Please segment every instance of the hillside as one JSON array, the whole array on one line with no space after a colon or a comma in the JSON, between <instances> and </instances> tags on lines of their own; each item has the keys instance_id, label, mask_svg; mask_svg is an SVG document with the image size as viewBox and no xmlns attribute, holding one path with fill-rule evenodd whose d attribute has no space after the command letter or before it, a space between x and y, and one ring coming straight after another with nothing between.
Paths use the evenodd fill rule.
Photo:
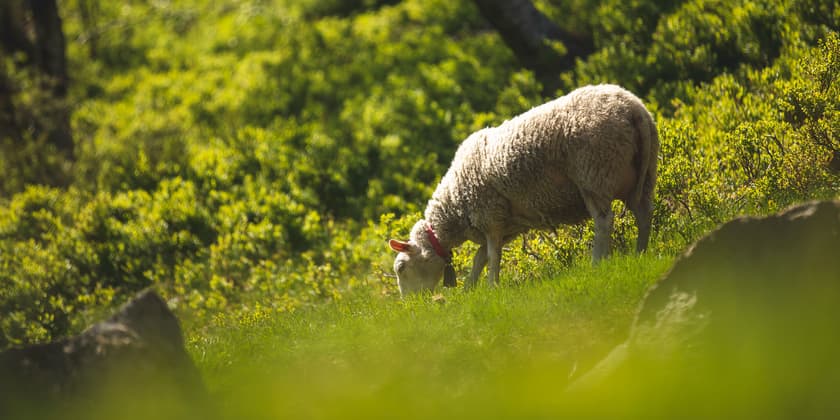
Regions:
<instances>
[{"instance_id":1,"label":"hillside","mask_svg":"<svg viewBox=\"0 0 840 420\"><path fill-rule=\"evenodd\" d=\"M711 1L542 0L534 3L556 25L591 41L591 48L553 77L527 69L473 2L432 0L262 0L108 1L70 0L58 2L66 48L67 91L56 97L56 80L34 68L26 54L0 47L0 309L0 349L57 338L78 331L140 289L152 287L164 295L185 326L196 359L215 386L225 389L226 367L259 356L271 346L271 357L294 358L314 346L325 354L353 344L352 330L366 335L365 311L388 318L423 313L416 321L427 324L432 313L447 312L447 325L458 328L458 317L497 318L482 307L499 308L512 298L531 321L547 314L597 331L590 336L564 335L543 323L524 328L512 312L505 324L474 330L475 344L502 342L506 356L522 348L546 349L540 339L562 344L590 340L582 348L603 351L620 339L639 297L680 251L713 227L739 214L767 214L797 202L840 195L840 11L834 3L811 0ZM564 227L553 233L531 233L527 245L516 240L506 252L501 289L465 296L453 291L442 310L427 299L399 301L386 239L405 236L461 142L472 131L496 124L577 87L594 83L620 83L643 99L656 120L662 142L650 255L616 259L630 268L588 268L591 225ZM494 359L460 360L476 348L443 349L437 369L492 370ZM268 336L289 337L309 313L328 314L308 327L327 334L302 344L266 342ZM631 218L616 203L615 245L619 254L628 254L636 237ZM73 142L70 150L53 140L49 116L64 114ZM571 350L574 355L543 354L535 360L560 360L556 369L565 370L587 351ZM468 273L470 245L455 254L459 280ZM387 325L391 340L402 340L398 319L378 320L372 325ZM512 382L548 381L537 366ZM373 345L368 341L343 360L352 364ZM558 312L541 306L581 298ZM622 271L623 277L601 278L601 269ZM418 337L446 341L439 330ZM413 392L405 383L397 383L397 395ZM439 372L418 387L438 385ZM251 349L250 334L263 335ZM522 362L502 356L502 365ZM603 301L586 301L607 292Z\"/></svg>"}]
</instances>

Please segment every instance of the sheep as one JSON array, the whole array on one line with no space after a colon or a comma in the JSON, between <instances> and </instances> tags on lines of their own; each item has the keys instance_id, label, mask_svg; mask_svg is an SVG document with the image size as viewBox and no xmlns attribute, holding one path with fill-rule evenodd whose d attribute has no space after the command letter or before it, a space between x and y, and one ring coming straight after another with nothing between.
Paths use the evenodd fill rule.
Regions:
<instances>
[{"instance_id":1,"label":"sheep","mask_svg":"<svg viewBox=\"0 0 840 420\"><path fill-rule=\"evenodd\" d=\"M487 285L494 286L498 281L503 244L532 229L554 229L558 226L581 223L590 217L594 219L593 263L609 255L613 223L612 200L620 199L633 214L638 228L637 253L645 250L649 240L659 144L657 131L653 119L639 98L617 85L584 86L566 95L536 107L493 128L486 128L473 133L460 145L450 166L428 202L424 215L412 228L409 241L389 240L390 248L398 252L394 264L401 295L435 288L443 273L445 287L456 286L451 250L469 240L479 244L465 288L472 288L487 265Z\"/></svg>"}]
</instances>

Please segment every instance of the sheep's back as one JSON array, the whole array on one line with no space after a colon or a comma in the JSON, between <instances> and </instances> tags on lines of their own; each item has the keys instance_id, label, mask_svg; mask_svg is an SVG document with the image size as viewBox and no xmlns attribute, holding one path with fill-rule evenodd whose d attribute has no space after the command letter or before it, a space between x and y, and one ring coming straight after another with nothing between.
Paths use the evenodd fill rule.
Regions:
<instances>
[{"instance_id":1,"label":"sheep's back","mask_svg":"<svg viewBox=\"0 0 840 420\"><path fill-rule=\"evenodd\" d=\"M539 106L495 128L486 130L486 140L482 168L489 186L508 201L513 215L536 227L579 222L588 216L580 192L584 190L601 194L610 199L620 194L628 178L635 180L634 161L637 145L634 117L639 112L647 113L640 101L630 93L615 86L591 86Z\"/></svg>"}]
</instances>

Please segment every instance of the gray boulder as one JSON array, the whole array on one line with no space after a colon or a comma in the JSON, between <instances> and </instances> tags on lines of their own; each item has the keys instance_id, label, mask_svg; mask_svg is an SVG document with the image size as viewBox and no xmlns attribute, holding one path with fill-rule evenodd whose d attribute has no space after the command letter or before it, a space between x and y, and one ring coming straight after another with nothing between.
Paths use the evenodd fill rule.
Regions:
<instances>
[{"instance_id":1,"label":"gray boulder","mask_svg":"<svg viewBox=\"0 0 840 420\"><path fill-rule=\"evenodd\" d=\"M161 297L153 291L144 291L126 304L112 317L89 328L80 335L45 344L7 350L0 353L0 418L65 417L67 409L79 410L82 417L124 417L130 413L120 411L131 406L141 406L157 417L181 418L184 412L198 414L192 409L205 407L206 392L199 373L185 349L180 324ZM158 406L168 414L163 416L155 411ZM91 404L89 412L83 407Z\"/></svg>"},{"instance_id":2,"label":"gray boulder","mask_svg":"<svg viewBox=\"0 0 840 420\"><path fill-rule=\"evenodd\" d=\"M619 346L592 370L572 384L570 392L597 407L605 391L627 403L624 413L671 415L676 413L709 416L744 414L750 417L824 416L840 409L840 362L840 201L805 203L768 218L742 217L725 224L700 240L682 255L663 279L650 289L639 309L627 341Z\"/></svg>"}]
</instances>

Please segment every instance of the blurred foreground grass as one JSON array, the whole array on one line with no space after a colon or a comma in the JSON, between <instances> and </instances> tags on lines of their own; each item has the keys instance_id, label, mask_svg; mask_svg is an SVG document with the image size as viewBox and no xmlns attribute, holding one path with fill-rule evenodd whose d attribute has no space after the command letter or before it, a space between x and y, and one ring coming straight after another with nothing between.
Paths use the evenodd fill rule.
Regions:
<instances>
[{"instance_id":1,"label":"blurred foreground grass","mask_svg":"<svg viewBox=\"0 0 840 420\"><path fill-rule=\"evenodd\" d=\"M695 343L679 342L675 348L650 348L642 362L627 365L593 387L569 388L626 339L637 308L647 289L671 267L672 257L645 256L616 256L593 268L583 261L560 273L547 268L527 281L510 275L500 287L466 292L459 288L402 300L390 295L352 294L337 302L284 313L256 309L245 316L218 317L212 325L187 331L188 348L205 379L211 398L197 405L181 404L164 383L135 386L130 393L95 395L47 412L50 418L199 419L540 418L831 418L837 412L838 369L831 361L840 344L831 330L832 314L803 308L786 308L777 316L725 320L722 328L744 328L737 339L720 339ZM791 333L790 341L773 333L774 329ZM782 319L789 325L769 325Z\"/></svg>"},{"instance_id":2,"label":"blurred foreground grass","mask_svg":"<svg viewBox=\"0 0 840 420\"><path fill-rule=\"evenodd\" d=\"M769 341L757 331L772 332L779 316L724 321L724 327L743 328L743 337L733 340L678 344L677 348L651 348L643 362L627 365L593 387L568 389L627 338L634 314L648 287L670 269L672 257L644 256L616 256L594 268L582 261L559 273L548 266L527 281L510 275L500 287L466 292L459 288L402 300L390 295L352 294L337 302L284 313L256 309L246 315L218 317L212 325L187 331L188 348L205 379L211 398L196 405L182 404L164 383L136 385L131 393L94 395L45 412L50 418L129 419L209 419L530 418L831 418L837 409L838 369L830 361L839 344L830 329L829 313L794 308L785 331L796 331L789 341L773 333ZM803 326L799 331L789 329L793 324Z\"/></svg>"},{"instance_id":3,"label":"blurred foreground grass","mask_svg":"<svg viewBox=\"0 0 840 420\"><path fill-rule=\"evenodd\" d=\"M384 418L551 417L564 411L563 391L570 381L593 365L626 336L635 308L649 285L662 275L670 263L670 258L622 256L594 268L584 263L558 275L545 272L530 281L508 282L495 289L482 288L467 294L461 289L443 291L443 300L426 295L402 300L391 297L351 296L341 302L289 314L257 316L237 319L220 319L212 328L190 338L189 347L225 417L236 418Z\"/></svg>"}]
</instances>

